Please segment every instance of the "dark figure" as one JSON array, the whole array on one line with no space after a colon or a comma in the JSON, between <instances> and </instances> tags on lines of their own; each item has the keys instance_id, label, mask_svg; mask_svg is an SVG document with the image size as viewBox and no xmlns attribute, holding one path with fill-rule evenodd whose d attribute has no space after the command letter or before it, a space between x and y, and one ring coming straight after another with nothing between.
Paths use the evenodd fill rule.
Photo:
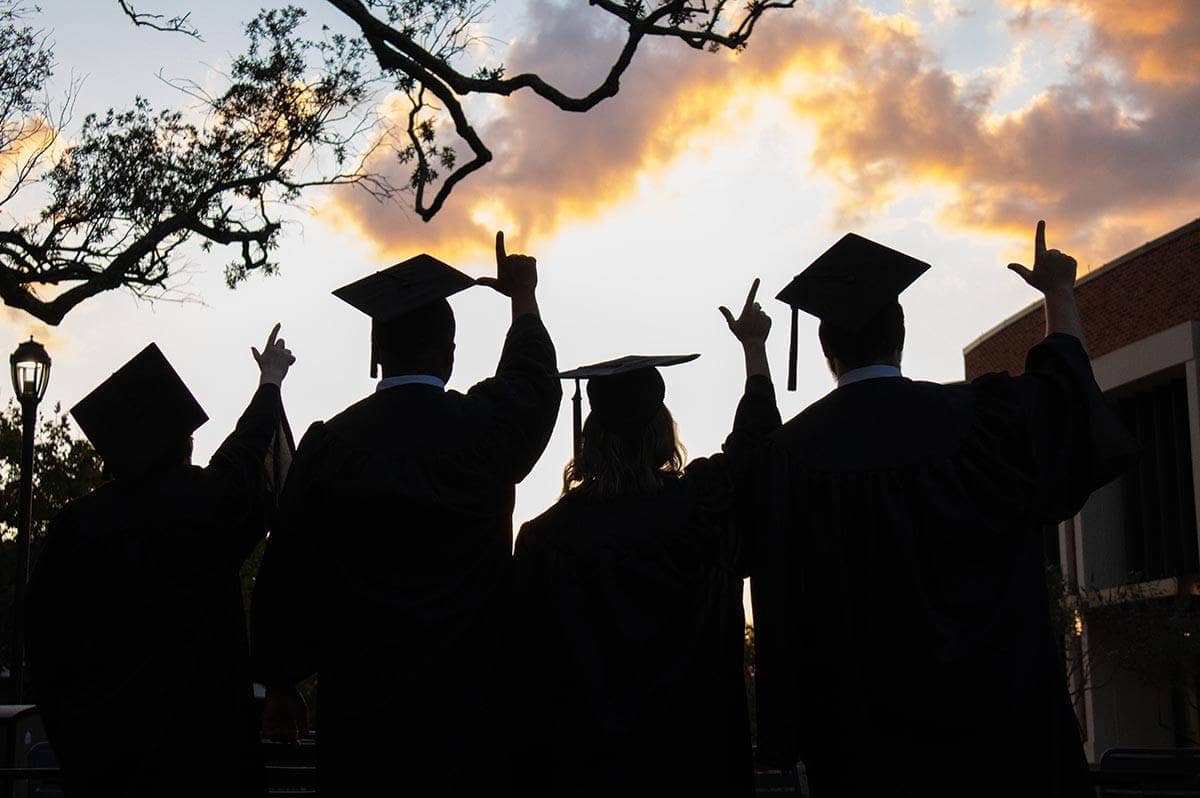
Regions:
<instances>
[{"instance_id":1,"label":"dark figure","mask_svg":"<svg viewBox=\"0 0 1200 798\"><path fill-rule=\"evenodd\" d=\"M744 619L742 592L747 560L741 524L747 514L742 502L757 447L780 422L764 348L771 321L754 302L757 281L738 320L722 309L745 351L748 381L723 453L695 460L685 468L672 417L663 403L664 383L655 366L693 358L628 358L566 373L565 377L587 377L591 408L578 453L564 474L564 495L550 510L523 526L515 550L513 691L519 702L512 715L521 727L516 795L567 798L622 796L752 796L753 772L743 668Z\"/></svg>"},{"instance_id":2,"label":"dark figure","mask_svg":"<svg viewBox=\"0 0 1200 798\"><path fill-rule=\"evenodd\" d=\"M1048 337L1029 352L1024 376L994 374L957 387L910 381L898 372L905 331L896 297L927 265L856 236L847 236L786 288L779 298L821 316L820 341L840 386L771 436L763 482L767 515L756 544L752 582L758 663L759 749L780 764L804 760L813 798L852 796L1090 796L1085 758L1065 683L1061 642L1051 633L1040 527L1072 517L1092 492L1125 469L1137 447L1107 408L1093 377L1074 300L1075 259L1044 246L1044 223L1038 222L1034 268L1012 267L1045 296Z\"/></svg>"},{"instance_id":3,"label":"dark figure","mask_svg":"<svg viewBox=\"0 0 1200 798\"><path fill-rule=\"evenodd\" d=\"M51 742L62 764L67 796L259 796L265 787L252 693L239 569L266 532L292 451L279 386L294 358L277 336L278 324L258 360L262 381L245 412L205 469L191 465L191 434L207 417L154 344L149 346L71 410L102 457L111 480L69 504L53 519L32 580L29 614L29 655L35 695Z\"/></svg>"},{"instance_id":4,"label":"dark figure","mask_svg":"<svg viewBox=\"0 0 1200 798\"><path fill-rule=\"evenodd\" d=\"M506 718L493 706L499 693L511 560L514 487L530 470L548 443L561 397L553 346L539 316L535 295L536 261L523 255L505 255L502 234L497 236L497 278L479 280L511 298L513 319L495 375L463 394L443 390L453 365L454 318L445 297L475 281L424 254L336 292L373 316L373 349L384 376L376 392L325 423L314 424L303 438L282 502L281 519L270 536L253 599L252 636L258 678L269 687L264 726L270 736L293 737L305 726L305 711L292 686L314 673L318 673L318 776L323 795L479 796L504 789Z\"/></svg>"}]
</instances>

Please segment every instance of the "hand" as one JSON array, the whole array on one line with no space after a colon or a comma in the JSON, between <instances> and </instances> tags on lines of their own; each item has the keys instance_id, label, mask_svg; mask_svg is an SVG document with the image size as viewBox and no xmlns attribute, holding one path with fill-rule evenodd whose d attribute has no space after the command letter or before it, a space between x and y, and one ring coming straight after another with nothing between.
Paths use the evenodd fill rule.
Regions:
<instances>
[{"instance_id":1,"label":"hand","mask_svg":"<svg viewBox=\"0 0 1200 798\"><path fill-rule=\"evenodd\" d=\"M275 340L281 328L278 322L271 331L264 349L261 353L255 348L251 347L252 354L260 370L260 385L267 384L280 385L287 373L289 368L295 361L295 357L286 347L283 339Z\"/></svg>"},{"instance_id":2,"label":"hand","mask_svg":"<svg viewBox=\"0 0 1200 798\"><path fill-rule=\"evenodd\" d=\"M753 282L740 315L735 319L729 309L723 306L718 308L725 318L732 333L743 345L764 343L769 333L771 326L771 319L762 309L760 304L754 300L761 281L757 277Z\"/></svg>"},{"instance_id":3,"label":"hand","mask_svg":"<svg viewBox=\"0 0 1200 798\"><path fill-rule=\"evenodd\" d=\"M302 696L293 688L278 689L269 687L262 709L262 735L268 739L285 742L296 742L300 736L308 732L308 712Z\"/></svg>"},{"instance_id":4,"label":"hand","mask_svg":"<svg viewBox=\"0 0 1200 798\"><path fill-rule=\"evenodd\" d=\"M1077 263L1075 259L1057 250L1047 250L1045 242L1045 222L1040 220L1037 224L1035 236L1035 256L1032 270L1018 263L1009 263L1008 268L1016 273L1030 285L1044 294L1068 291L1073 291L1076 279Z\"/></svg>"},{"instance_id":5,"label":"hand","mask_svg":"<svg viewBox=\"0 0 1200 798\"><path fill-rule=\"evenodd\" d=\"M520 254L507 254L505 250L504 234L499 230L495 240L497 274L497 278L483 277L476 279L477 284L490 287L502 294L514 299L533 297L537 283L536 258Z\"/></svg>"}]
</instances>

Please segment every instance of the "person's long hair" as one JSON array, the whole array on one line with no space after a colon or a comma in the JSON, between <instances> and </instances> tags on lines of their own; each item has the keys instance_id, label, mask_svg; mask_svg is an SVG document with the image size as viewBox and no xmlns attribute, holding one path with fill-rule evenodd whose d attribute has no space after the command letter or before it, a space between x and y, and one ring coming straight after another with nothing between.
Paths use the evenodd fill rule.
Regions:
<instances>
[{"instance_id":1,"label":"person's long hair","mask_svg":"<svg viewBox=\"0 0 1200 798\"><path fill-rule=\"evenodd\" d=\"M683 472L687 452L678 438L675 420L664 405L648 424L638 431L620 434L608 430L590 414L583 426L580 453L565 466L563 480L563 496L576 495L598 501L629 495L650 496L661 492L666 484L678 478Z\"/></svg>"}]
</instances>

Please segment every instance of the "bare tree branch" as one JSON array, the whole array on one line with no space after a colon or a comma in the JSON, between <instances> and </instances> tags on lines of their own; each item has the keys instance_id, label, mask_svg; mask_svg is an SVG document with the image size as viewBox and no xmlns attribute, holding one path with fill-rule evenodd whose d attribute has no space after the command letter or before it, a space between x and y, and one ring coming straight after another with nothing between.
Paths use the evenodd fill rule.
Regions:
<instances>
[{"instance_id":1,"label":"bare tree branch","mask_svg":"<svg viewBox=\"0 0 1200 798\"><path fill-rule=\"evenodd\" d=\"M147 27L158 31L182 33L198 40L203 40L197 28L190 23L191 12L179 16L169 17L163 14L136 11L132 5L126 0L118 0L119 5L123 12L136 26Z\"/></svg>"},{"instance_id":2,"label":"bare tree branch","mask_svg":"<svg viewBox=\"0 0 1200 798\"><path fill-rule=\"evenodd\" d=\"M619 19L626 27L625 41L603 78L587 93L573 97L533 72L506 77L502 66L467 75L455 68L452 62L465 50L470 27L491 0L407 0L326 0L358 27L383 70L394 75L411 99L419 97L408 117L408 146L401 151L401 160L415 161L411 182L415 195L415 211L427 222L438 212L458 183L487 164L493 157L463 109L463 99L472 94L509 95L526 89L565 111L583 113L619 92L620 81L646 37L675 38L696 49L744 49L760 18L768 11L793 7L796 0L750 0L737 19L730 21L727 0L717 0L711 7L706 1L668 0L648 9L640 0L589 0L589 5ZM424 98L425 90L435 97L457 133L472 151L472 159L450 167L428 204L425 190L439 177L430 157L437 155L434 138L426 134L431 128L420 112L429 107Z\"/></svg>"}]
</instances>

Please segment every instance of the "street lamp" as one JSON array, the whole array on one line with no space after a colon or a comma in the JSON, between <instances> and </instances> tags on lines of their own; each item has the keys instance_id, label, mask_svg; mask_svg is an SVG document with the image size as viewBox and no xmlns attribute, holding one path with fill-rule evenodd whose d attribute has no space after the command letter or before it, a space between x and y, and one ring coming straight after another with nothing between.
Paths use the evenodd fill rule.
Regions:
<instances>
[{"instance_id":1,"label":"street lamp","mask_svg":"<svg viewBox=\"0 0 1200 798\"><path fill-rule=\"evenodd\" d=\"M33 340L31 335L30 340L20 344L10 358L14 391L22 403L32 402L35 406L44 396L48 382L51 360L43 345Z\"/></svg>"},{"instance_id":2,"label":"street lamp","mask_svg":"<svg viewBox=\"0 0 1200 798\"><path fill-rule=\"evenodd\" d=\"M10 680L13 702L20 703L24 697L24 595L27 581L31 530L34 445L37 406L43 397L48 383L51 360L44 347L30 336L30 340L20 344L10 358L13 388L22 409L22 448L17 539L17 558L14 577L12 640L10 659Z\"/></svg>"}]
</instances>

